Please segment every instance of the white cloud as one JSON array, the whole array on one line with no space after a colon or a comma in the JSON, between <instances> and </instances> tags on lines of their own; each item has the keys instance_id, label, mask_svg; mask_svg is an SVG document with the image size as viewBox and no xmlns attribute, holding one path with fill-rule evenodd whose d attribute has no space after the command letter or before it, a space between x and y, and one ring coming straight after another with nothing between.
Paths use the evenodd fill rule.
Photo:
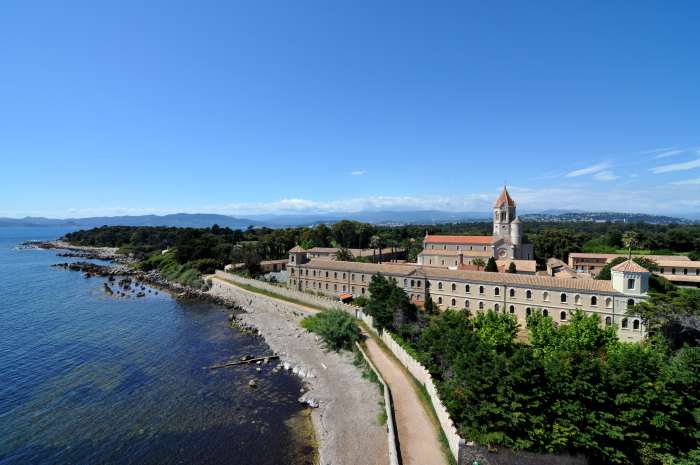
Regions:
<instances>
[{"instance_id":1,"label":"white cloud","mask_svg":"<svg viewBox=\"0 0 700 465\"><path fill-rule=\"evenodd\" d=\"M673 147L666 147L662 148L658 148L641 152L642 155L646 155L655 154L666 151L672 150L675 148Z\"/></svg>"},{"instance_id":2,"label":"white cloud","mask_svg":"<svg viewBox=\"0 0 700 465\"><path fill-rule=\"evenodd\" d=\"M353 176L359 176L367 174L365 170L355 170L357 171L352 171L350 174Z\"/></svg>"},{"instance_id":3,"label":"white cloud","mask_svg":"<svg viewBox=\"0 0 700 465\"><path fill-rule=\"evenodd\" d=\"M654 157L654 159L661 159L665 158L684 153L684 150L679 150L675 149L677 150L672 150L662 151L661 153L657 153Z\"/></svg>"},{"instance_id":4,"label":"white cloud","mask_svg":"<svg viewBox=\"0 0 700 465\"><path fill-rule=\"evenodd\" d=\"M654 174L658 174L663 173L689 170L700 167L700 158L698 159L685 162L658 166L650 169Z\"/></svg>"},{"instance_id":5,"label":"white cloud","mask_svg":"<svg viewBox=\"0 0 700 465\"><path fill-rule=\"evenodd\" d=\"M700 185L700 178L694 178L696 179L691 179L674 182L670 184L679 185Z\"/></svg>"},{"instance_id":6,"label":"white cloud","mask_svg":"<svg viewBox=\"0 0 700 465\"><path fill-rule=\"evenodd\" d=\"M585 175L592 174L605 170L609 167L609 163L601 163L584 168L572 171L566 174L565 177L577 177Z\"/></svg>"},{"instance_id":7,"label":"white cloud","mask_svg":"<svg viewBox=\"0 0 700 465\"><path fill-rule=\"evenodd\" d=\"M594 179L601 181L613 181L619 179L619 176L615 175L612 171L605 170L607 171L600 171L593 175Z\"/></svg>"}]
</instances>

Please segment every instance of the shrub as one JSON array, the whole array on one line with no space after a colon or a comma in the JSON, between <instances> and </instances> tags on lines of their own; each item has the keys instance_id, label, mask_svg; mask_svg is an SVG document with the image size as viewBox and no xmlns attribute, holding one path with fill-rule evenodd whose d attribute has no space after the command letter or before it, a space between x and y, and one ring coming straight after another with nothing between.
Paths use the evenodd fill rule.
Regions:
<instances>
[{"instance_id":1,"label":"shrub","mask_svg":"<svg viewBox=\"0 0 700 465\"><path fill-rule=\"evenodd\" d=\"M352 316L341 310L326 310L315 315L304 318L301 323L302 327L309 331L316 333L321 337L327 349L338 352L342 349L348 350L352 350L354 343L361 339L361 334L356 321Z\"/></svg>"}]
</instances>

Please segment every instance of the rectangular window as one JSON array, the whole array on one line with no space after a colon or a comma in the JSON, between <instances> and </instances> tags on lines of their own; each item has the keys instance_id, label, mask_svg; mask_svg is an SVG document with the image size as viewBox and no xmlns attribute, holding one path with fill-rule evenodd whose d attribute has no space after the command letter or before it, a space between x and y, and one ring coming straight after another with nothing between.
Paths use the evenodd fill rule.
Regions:
<instances>
[{"instance_id":1,"label":"rectangular window","mask_svg":"<svg viewBox=\"0 0 700 465\"><path fill-rule=\"evenodd\" d=\"M635 287L635 279L628 279L628 289L634 289Z\"/></svg>"}]
</instances>

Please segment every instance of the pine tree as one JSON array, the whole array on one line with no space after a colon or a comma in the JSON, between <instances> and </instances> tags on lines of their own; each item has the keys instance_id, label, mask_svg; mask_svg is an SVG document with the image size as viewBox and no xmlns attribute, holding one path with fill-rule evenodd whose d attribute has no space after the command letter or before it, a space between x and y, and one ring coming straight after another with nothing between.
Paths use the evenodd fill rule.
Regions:
<instances>
[{"instance_id":1,"label":"pine tree","mask_svg":"<svg viewBox=\"0 0 700 465\"><path fill-rule=\"evenodd\" d=\"M485 270L487 272L498 272L498 269L496 261L494 257L490 257L486 265Z\"/></svg>"}]
</instances>

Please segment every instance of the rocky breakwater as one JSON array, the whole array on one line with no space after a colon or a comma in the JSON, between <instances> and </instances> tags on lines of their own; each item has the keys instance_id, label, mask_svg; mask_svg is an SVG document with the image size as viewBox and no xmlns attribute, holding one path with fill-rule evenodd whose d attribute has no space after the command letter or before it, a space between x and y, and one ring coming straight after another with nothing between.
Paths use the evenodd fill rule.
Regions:
<instances>
[{"instance_id":1,"label":"rocky breakwater","mask_svg":"<svg viewBox=\"0 0 700 465\"><path fill-rule=\"evenodd\" d=\"M300 327L301 319L315 311L310 309L250 292L231 284L212 277L209 293L235 302L245 312L232 317L234 324L262 335L273 352L279 356L278 370L289 370L303 380L306 392L298 399L313 408L312 417L319 446L320 464L375 465L387 463L388 457L385 426L378 424L377 419L382 409L380 402L382 398L376 385L363 378L359 369L353 365L353 354L349 352L328 352L324 350L318 337Z\"/></svg>"}]
</instances>

